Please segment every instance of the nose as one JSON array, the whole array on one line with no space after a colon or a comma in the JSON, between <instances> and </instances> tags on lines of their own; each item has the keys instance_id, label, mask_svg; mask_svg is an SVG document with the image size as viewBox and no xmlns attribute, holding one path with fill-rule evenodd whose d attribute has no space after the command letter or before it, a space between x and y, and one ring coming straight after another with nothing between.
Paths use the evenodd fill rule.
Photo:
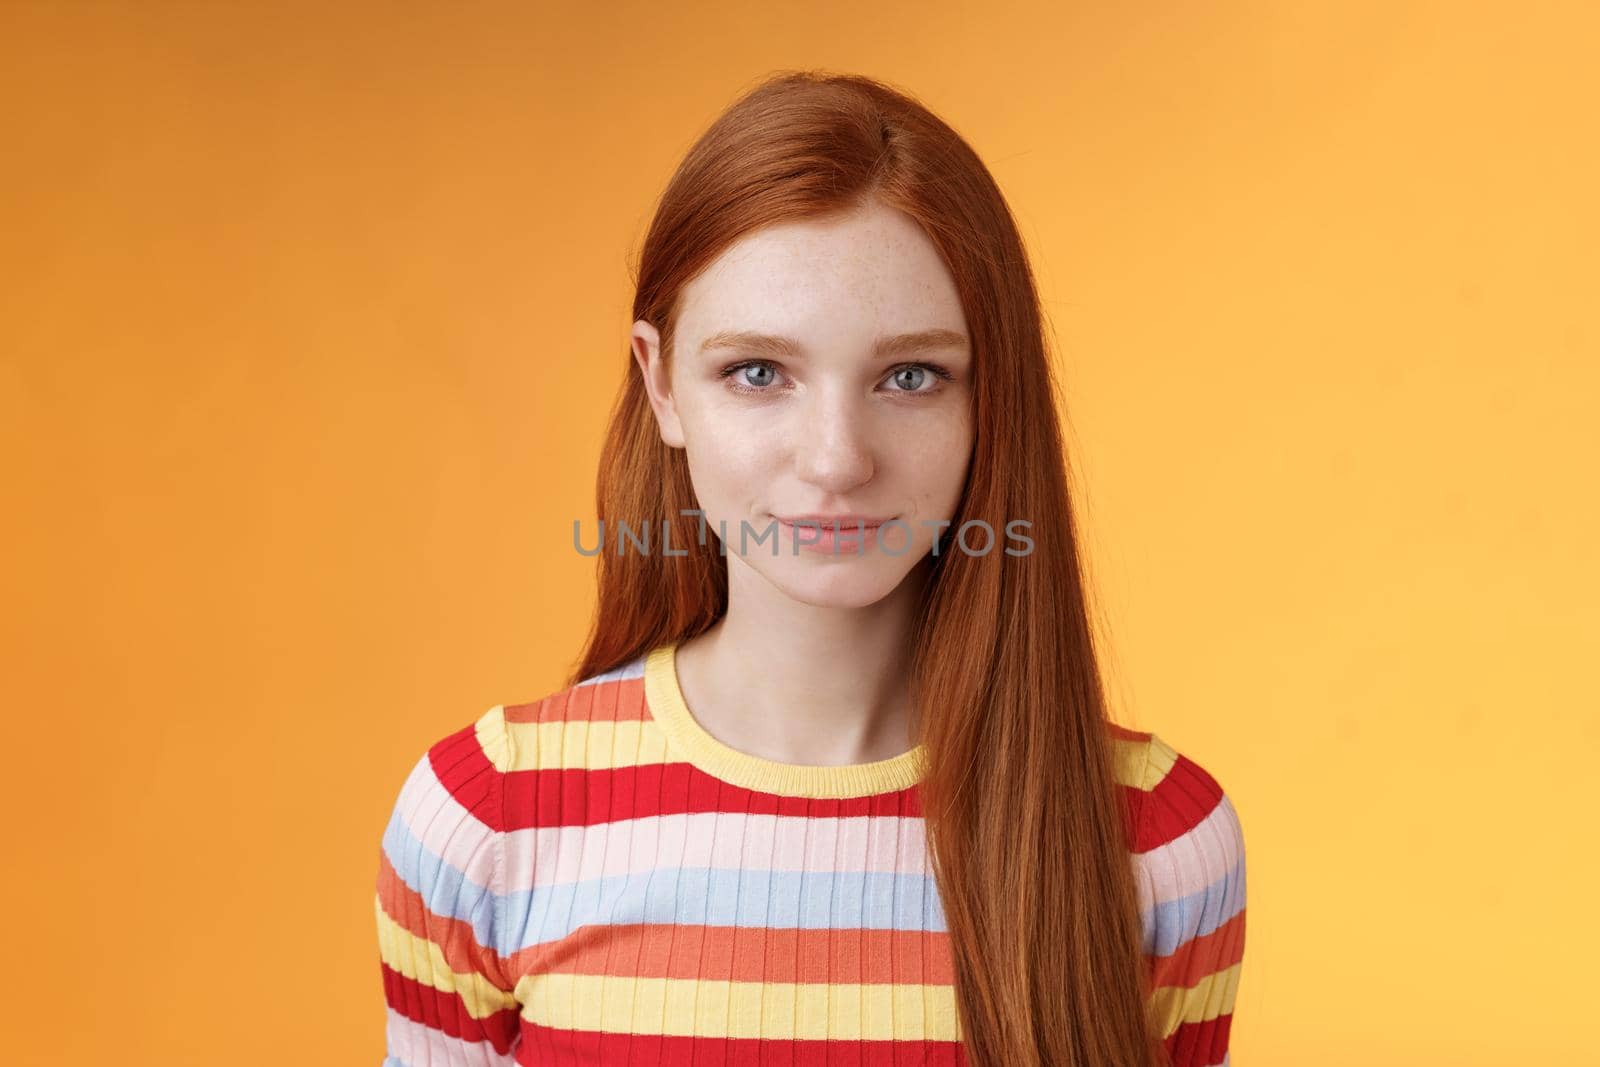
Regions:
<instances>
[{"instance_id":1,"label":"nose","mask_svg":"<svg viewBox=\"0 0 1600 1067\"><path fill-rule=\"evenodd\" d=\"M842 494L870 480L875 468L867 416L858 400L842 390L815 389L794 429L797 472L803 479L830 493Z\"/></svg>"}]
</instances>

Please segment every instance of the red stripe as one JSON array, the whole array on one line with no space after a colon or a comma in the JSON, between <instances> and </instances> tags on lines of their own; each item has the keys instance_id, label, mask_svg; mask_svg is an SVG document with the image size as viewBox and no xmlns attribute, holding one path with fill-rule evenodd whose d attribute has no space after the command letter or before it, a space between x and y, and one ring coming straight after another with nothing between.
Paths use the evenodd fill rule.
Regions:
<instances>
[{"instance_id":1,"label":"red stripe","mask_svg":"<svg viewBox=\"0 0 1600 1067\"><path fill-rule=\"evenodd\" d=\"M1164 1041L1171 1059L1171 1067L1213 1067L1221 1062L1227 1050L1232 1017L1231 1012L1200 1023L1183 1023Z\"/></svg>"},{"instance_id":2,"label":"red stripe","mask_svg":"<svg viewBox=\"0 0 1600 1067\"><path fill-rule=\"evenodd\" d=\"M484 757L479 768L461 761L445 784L458 799L493 828L508 831L536 827L591 826L607 822L662 815L705 813L765 814L825 818L860 816L922 817L919 788L915 785L903 790L866 797L828 799L783 796L728 784L685 762L655 763L605 769L567 768L510 772L506 786L504 825L495 826L494 808L482 797L488 785L479 775L499 775ZM1119 785L1117 791L1123 802L1124 830L1133 841L1140 813L1149 796L1143 790ZM1192 828L1192 824L1178 828L1168 820L1154 824L1165 837L1151 837L1149 825L1134 849L1142 852Z\"/></svg>"},{"instance_id":3,"label":"red stripe","mask_svg":"<svg viewBox=\"0 0 1600 1067\"><path fill-rule=\"evenodd\" d=\"M1170 842L1198 826L1217 806L1223 795L1221 788L1208 772L1184 756L1179 755L1169 773L1150 792L1139 807L1146 809L1135 844L1135 851L1143 852Z\"/></svg>"},{"instance_id":4,"label":"red stripe","mask_svg":"<svg viewBox=\"0 0 1600 1067\"><path fill-rule=\"evenodd\" d=\"M1186 941L1169 956L1153 958L1152 980L1154 985L1189 988L1211 975L1224 970L1240 962L1243 955L1246 910L1241 909L1236 915L1209 933Z\"/></svg>"},{"instance_id":5,"label":"red stripe","mask_svg":"<svg viewBox=\"0 0 1600 1067\"><path fill-rule=\"evenodd\" d=\"M438 743L432 751L436 773L460 803L497 830L589 825L656 815L716 812L791 815L831 818L870 815L921 817L919 790L915 787L871 797L832 799L786 797L725 783L685 762L591 769L582 767L512 772L506 786L505 825L497 825L490 793L500 776L479 747L473 727L467 727ZM652 721L641 677L572 687L533 701L503 706L506 720L513 723L576 721ZM1124 800L1124 826L1131 841L1147 794L1141 789L1118 785ZM1113 739L1146 741L1153 735L1106 721ZM1163 800L1179 786L1170 774L1157 791L1165 790ZM1179 761L1204 777L1204 772L1180 756ZM1137 851L1155 846L1141 841ZM536 818L553 811L552 819Z\"/></svg>"},{"instance_id":6,"label":"red stripe","mask_svg":"<svg viewBox=\"0 0 1600 1067\"><path fill-rule=\"evenodd\" d=\"M499 772L480 747L473 727L467 726L436 743L429 752L435 774L454 798L493 830L507 831L537 827L587 826L625 819L687 813L739 813L832 818L859 816L922 817L919 787L864 797L840 798L787 797L729 784L685 762L654 763L614 768L568 768ZM1220 797L1220 791L1205 772L1182 757L1157 790L1156 815L1136 841L1135 851L1144 851L1184 833L1208 813L1209 807L1187 824L1164 811L1175 800L1182 805L1184 784L1198 776ZM1124 826L1133 841L1141 808L1153 799L1137 788L1118 785L1124 803ZM506 791L503 821L496 792L503 778ZM1191 802L1178 811L1195 808Z\"/></svg>"},{"instance_id":7,"label":"red stripe","mask_svg":"<svg viewBox=\"0 0 1600 1067\"><path fill-rule=\"evenodd\" d=\"M557 1029L523 1021L523 1041L518 1053L518 1062L533 1067L603 1067L620 1063L636 1067L889 1067L965 1067L966 1059L959 1042L921 1041L795 1040L639 1035Z\"/></svg>"},{"instance_id":8,"label":"red stripe","mask_svg":"<svg viewBox=\"0 0 1600 1067\"><path fill-rule=\"evenodd\" d=\"M516 1008L502 1009L482 1019L473 1019L459 994L445 992L409 978L380 962L386 1001L397 1013L453 1037L473 1042L487 1042L501 1055L510 1050L520 1022L520 1016Z\"/></svg>"},{"instance_id":9,"label":"red stripe","mask_svg":"<svg viewBox=\"0 0 1600 1067\"><path fill-rule=\"evenodd\" d=\"M506 829L501 823L499 791L505 774L496 769L478 742L474 725L469 725L439 741L430 748L428 754L435 775L456 801L493 830Z\"/></svg>"},{"instance_id":10,"label":"red stripe","mask_svg":"<svg viewBox=\"0 0 1600 1067\"><path fill-rule=\"evenodd\" d=\"M728 784L683 761L603 769L569 768L510 772L506 786L505 830L539 827L584 826L626 819L675 814L717 812L834 818L858 816L921 817L921 808L916 788L864 797L828 799L781 796Z\"/></svg>"}]
</instances>

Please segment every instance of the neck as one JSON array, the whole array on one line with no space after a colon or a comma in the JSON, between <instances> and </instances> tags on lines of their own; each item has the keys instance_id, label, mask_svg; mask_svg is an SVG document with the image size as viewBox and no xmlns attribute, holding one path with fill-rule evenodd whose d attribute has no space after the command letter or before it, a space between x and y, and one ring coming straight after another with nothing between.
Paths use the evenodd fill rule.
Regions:
<instances>
[{"instance_id":1,"label":"neck","mask_svg":"<svg viewBox=\"0 0 1600 1067\"><path fill-rule=\"evenodd\" d=\"M927 568L925 560L889 595L865 607L820 607L793 600L736 559L729 557L729 610L712 628L680 644L677 657L679 683L692 715L710 734L732 747L776 762L829 766L870 762L900 755L913 747L916 723L909 691L912 626Z\"/></svg>"}]
</instances>

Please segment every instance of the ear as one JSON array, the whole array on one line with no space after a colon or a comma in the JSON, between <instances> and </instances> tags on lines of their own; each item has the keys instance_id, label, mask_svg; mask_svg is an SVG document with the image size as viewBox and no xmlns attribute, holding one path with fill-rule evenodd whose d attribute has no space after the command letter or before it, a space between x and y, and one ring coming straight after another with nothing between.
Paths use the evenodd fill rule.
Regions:
<instances>
[{"instance_id":1,"label":"ear","mask_svg":"<svg viewBox=\"0 0 1600 1067\"><path fill-rule=\"evenodd\" d=\"M630 342L633 355L639 367L651 406L655 415L663 442L671 448L685 448L684 437L671 387L669 368L661 354L660 335L655 326L642 319L634 323Z\"/></svg>"}]
</instances>

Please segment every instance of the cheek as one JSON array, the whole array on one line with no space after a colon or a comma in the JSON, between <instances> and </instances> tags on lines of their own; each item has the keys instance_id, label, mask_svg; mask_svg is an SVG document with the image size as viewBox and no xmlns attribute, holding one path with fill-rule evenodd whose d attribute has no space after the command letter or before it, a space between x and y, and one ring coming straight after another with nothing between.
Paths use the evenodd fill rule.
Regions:
<instances>
[{"instance_id":1,"label":"cheek","mask_svg":"<svg viewBox=\"0 0 1600 1067\"><path fill-rule=\"evenodd\" d=\"M684 418L686 452L692 479L703 506L709 511L743 511L745 502L760 496L763 487L770 484L780 442L772 439L771 427L731 413L706 410Z\"/></svg>"},{"instance_id":2,"label":"cheek","mask_svg":"<svg viewBox=\"0 0 1600 1067\"><path fill-rule=\"evenodd\" d=\"M964 418L954 417L930 421L928 425L897 435L895 448L896 464L901 476L914 482L918 488L918 495L930 501L951 502L958 497L965 480L973 444L969 425Z\"/></svg>"}]
</instances>

